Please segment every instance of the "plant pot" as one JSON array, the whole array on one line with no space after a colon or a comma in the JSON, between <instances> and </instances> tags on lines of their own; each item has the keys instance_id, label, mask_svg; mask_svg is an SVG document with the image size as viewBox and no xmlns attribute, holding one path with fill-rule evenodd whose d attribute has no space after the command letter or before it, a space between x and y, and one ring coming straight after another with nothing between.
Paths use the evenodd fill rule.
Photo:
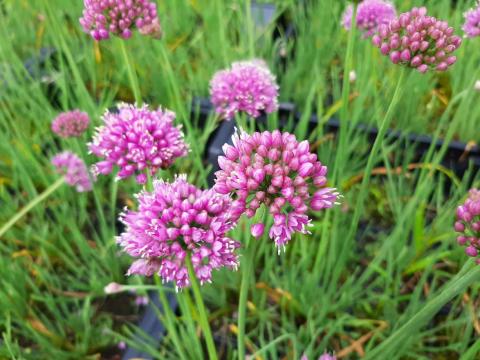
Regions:
<instances>
[{"instance_id":1,"label":"plant pot","mask_svg":"<svg viewBox=\"0 0 480 360\"><path fill-rule=\"evenodd\" d=\"M480 148L477 146L471 146L459 141L451 141L443 158L441 165L454 172L457 176L462 177L471 165L475 171L480 170ZM434 141L431 136L411 133L406 133L396 130L387 130L386 137L393 141L399 141L401 150L412 147L415 149L415 161L420 160L425 155L432 144L437 152L444 144L444 140L440 139ZM230 139L234 132L235 122L223 121L217 130L213 133L207 149L207 158L209 162L213 167L212 172L218 171L217 157L223 154L222 147L225 143L231 143ZM279 127L282 128L288 124L288 120L292 118L295 123L299 122L301 118L301 114L297 113L293 104L289 103L281 103L279 106ZM372 143L378 134L378 128L361 123L355 126L356 131L365 134ZM340 122L337 118L332 118L323 125L325 131L334 134L338 133L340 129ZM202 116L208 116L208 112L214 112L213 108L210 104L210 110L207 105L208 101L203 99L196 99L195 102L201 103ZM318 125L318 117L314 114L309 118L308 130L313 131ZM262 116L255 121L260 125L265 124L266 118Z\"/></svg>"}]
</instances>

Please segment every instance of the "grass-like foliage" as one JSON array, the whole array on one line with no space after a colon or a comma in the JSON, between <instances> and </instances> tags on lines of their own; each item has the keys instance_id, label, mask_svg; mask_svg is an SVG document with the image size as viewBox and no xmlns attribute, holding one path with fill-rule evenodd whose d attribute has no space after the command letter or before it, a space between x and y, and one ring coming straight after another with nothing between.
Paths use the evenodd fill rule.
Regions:
<instances>
[{"instance_id":1,"label":"grass-like foliage","mask_svg":"<svg viewBox=\"0 0 480 360\"><path fill-rule=\"evenodd\" d=\"M365 29L344 29L341 17L349 2L334 0L276 0L273 18L265 22L256 2L249 0L158 0L156 12L148 7L148 22L136 24L139 29L115 30L107 40L104 28L93 37L84 32L79 22L84 7L81 0L0 0L0 342L0 359L118 359L126 345L157 359L232 359L252 355L254 359L316 359L327 351L340 359L478 359L480 355L479 291L480 269L457 242L455 230L473 236L454 212L479 182L478 169L467 161L469 148L479 141L480 87L480 37L465 38L455 53L456 62L444 55L440 73L424 64L425 75L410 67L411 54L375 46ZM292 190L288 184L267 195L257 212L237 206L235 215L204 205L196 207L191 225L202 231L195 243L211 252L221 246L229 261L219 258L210 275L197 269L197 254L180 247L168 260L185 255L174 267L176 278L144 248L130 251L131 242L142 236L150 242L149 206L160 206L176 188L154 180L175 181L175 174L187 174L180 181L192 183L191 198L208 198L207 181L212 165L206 161L206 151L223 118L230 118L250 134L255 130L288 131L297 137L281 149L307 149L318 156L307 165L282 170L292 178L310 178L299 185L308 193L329 188L329 199L318 196L304 209L284 208L312 226L281 234L282 214L274 200ZM124 162L102 173L97 166L104 159L127 160L91 149L105 118L116 118L120 102L148 104L152 119L168 117L179 145L174 156L157 160L153 176L136 161L134 172ZM235 111L201 117L195 98L208 98L213 74L235 62L262 58L261 76L244 69L235 86L241 89L245 75L251 88L260 77L265 88L256 91L259 96L279 93L278 103L291 102L302 116L280 121L274 100L268 99L266 121L258 123ZM464 12L475 6L474 0L395 0L398 14L425 5L429 15L447 21L457 36L463 37ZM165 308L155 313L166 329L163 335L145 333L137 326L145 307L147 295L158 298ZM278 181L259 165L253 175L258 184L239 195L229 181L222 181L222 195L251 203L264 181ZM388 136L390 129L431 136L433 146L420 152L414 143ZM75 167L83 172L81 192L75 191L79 172L69 173L66 158L56 170L50 159L64 151L75 152ZM89 115L73 128L63 118L52 132L52 122L60 113L79 109ZM456 161L444 162L453 139L469 145ZM211 216L222 220L213 244L203 225ZM216 106L222 106L221 81L231 81L230 74L216 81ZM334 134L323 126L332 118L340 119L340 130ZM183 228L176 239L187 242L198 234ZM96 178L85 178L83 162L89 167L97 163ZM157 186L162 192L154 205L142 191L154 191ZM166 126L157 128L156 142L165 146ZM256 116L248 98L235 106ZM266 165L277 160L270 148L261 156ZM116 141L100 145L112 152L124 145ZM318 158L329 171L324 184L320 166L314 165ZM378 137L371 139L364 126L378 127ZM131 256L148 258L133 269ZM136 142L142 144L142 129L135 125ZM468 254L475 258L477 245L468 247ZM239 171L228 171L221 175L235 177ZM263 139L273 150L275 140ZM152 114L160 105L166 113ZM126 175L116 178L120 166ZM121 130L129 133L128 120ZM174 297L177 308L167 305ZM317 125L308 121L315 114Z\"/></svg>"}]
</instances>

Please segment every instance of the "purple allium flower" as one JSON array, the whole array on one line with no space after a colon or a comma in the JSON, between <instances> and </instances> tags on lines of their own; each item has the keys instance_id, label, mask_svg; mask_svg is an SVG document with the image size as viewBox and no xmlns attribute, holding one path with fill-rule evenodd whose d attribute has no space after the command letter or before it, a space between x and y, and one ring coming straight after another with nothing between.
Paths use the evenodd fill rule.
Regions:
<instances>
[{"instance_id":1,"label":"purple allium flower","mask_svg":"<svg viewBox=\"0 0 480 360\"><path fill-rule=\"evenodd\" d=\"M123 351L124 350L128 347L127 346L125 342L124 341L120 341L117 345L118 349Z\"/></svg>"},{"instance_id":2,"label":"purple allium flower","mask_svg":"<svg viewBox=\"0 0 480 360\"><path fill-rule=\"evenodd\" d=\"M380 49L383 55L388 55L393 63L398 64L402 64L417 69L419 72L424 73L431 69L439 71L444 71L456 62L456 57L451 54L460 46L462 41L460 37L453 35L454 29L448 26L448 23L426 15L428 10L424 7L419 8L414 8L410 11L402 14L387 25L380 25L378 32L372 39L374 45Z\"/></svg>"},{"instance_id":3,"label":"purple allium flower","mask_svg":"<svg viewBox=\"0 0 480 360\"><path fill-rule=\"evenodd\" d=\"M476 257L479 255L480 245L480 191L477 189L470 189L468 197L464 203L457 208L456 215L456 221L454 225L454 230L460 234L457 238L458 245L466 246L465 253L471 257ZM480 257L475 261L480 265Z\"/></svg>"},{"instance_id":4,"label":"purple allium flower","mask_svg":"<svg viewBox=\"0 0 480 360\"><path fill-rule=\"evenodd\" d=\"M224 119L230 120L239 112L244 112L254 118L259 117L262 111L269 113L276 111L278 108L278 86L275 78L268 68L266 63L262 60L254 59L256 60L246 61L234 62L230 69L222 70L215 74L210 83L210 87L211 101L215 107L218 114Z\"/></svg>"},{"instance_id":5,"label":"purple allium flower","mask_svg":"<svg viewBox=\"0 0 480 360\"><path fill-rule=\"evenodd\" d=\"M464 14L465 20L465 22L463 26L463 31L465 32L466 36L471 38L475 37L480 36L480 0L477 4L476 8L473 8L468 11Z\"/></svg>"},{"instance_id":6,"label":"purple allium flower","mask_svg":"<svg viewBox=\"0 0 480 360\"><path fill-rule=\"evenodd\" d=\"M52 158L51 162L56 169L57 173L63 175L67 184L75 187L78 192L84 192L92 190L92 184L87 167L82 159L80 159L76 154L66 151L56 155Z\"/></svg>"},{"instance_id":7,"label":"purple allium flower","mask_svg":"<svg viewBox=\"0 0 480 360\"><path fill-rule=\"evenodd\" d=\"M90 151L104 160L95 164L93 168L94 174L108 174L112 172L114 166L119 166L118 179L124 179L135 174L138 183L144 184L147 180L147 170L153 176L158 169L167 168L172 165L176 158L185 156L188 151L188 146L184 141L181 126L173 126L175 115L172 111L159 109L152 111L145 105L139 108L128 104L120 104L118 113L111 113L107 111L103 117L104 125L98 129L92 143L88 144Z\"/></svg>"},{"instance_id":8,"label":"purple allium flower","mask_svg":"<svg viewBox=\"0 0 480 360\"><path fill-rule=\"evenodd\" d=\"M90 34L97 41L108 39L110 37L110 33L126 39L131 37L133 28L137 27L142 35L149 35L155 38L160 38L162 33L160 24L157 13L157 8L155 2L147 0L84 0L84 6L83 15L79 21L85 32Z\"/></svg>"},{"instance_id":9,"label":"purple allium flower","mask_svg":"<svg viewBox=\"0 0 480 360\"><path fill-rule=\"evenodd\" d=\"M137 274L149 276L158 273L164 281L173 281L179 289L190 285L190 281L185 260L190 255L196 276L202 284L211 281L211 271L222 267L237 268L238 260L235 250L239 247L239 243L226 236L227 232L233 228L234 224L230 215L231 199L227 196L216 193L212 190L201 190L188 183L184 175L176 178L173 183L168 183L161 180L155 181L153 193L143 191L136 195L139 203L138 211L127 211L121 215L121 220L126 226L126 231L118 237L117 241L129 255L138 258L130 267L127 274Z\"/></svg>"},{"instance_id":10,"label":"purple allium flower","mask_svg":"<svg viewBox=\"0 0 480 360\"><path fill-rule=\"evenodd\" d=\"M219 157L218 162L221 170L216 172L216 181L214 190L222 194L232 194L234 198L232 206L232 214L236 220L244 213L251 219L263 204L268 207L274 223L269 232L270 238L274 240L279 249L287 243L294 232L308 233L307 229L311 221L307 214L308 210L319 210L332 207L336 202L338 195L334 188L327 187L327 167L321 164L317 159L317 155L310 152L308 141L298 142L294 135L278 131L249 134L241 130L233 136L233 146L225 144L223 150L225 156ZM251 231L257 233L258 228Z\"/></svg>"},{"instance_id":11,"label":"purple allium flower","mask_svg":"<svg viewBox=\"0 0 480 360\"><path fill-rule=\"evenodd\" d=\"M90 120L88 114L79 110L72 110L74 111L65 112L58 115L53 121L51 127L53 132L60 136L64 138L77 137L81 136L87 129L89 125Z\"/></svg>"},{"instance_id":12,"label":"purple allium flower","mask_svg":"<svg viewBox=\"0 0 480 360\"><path fill-rule=\"evenodd\" d=\"M394 6L391 2L382 0L365 0L359 4L357 9L356 24L357 28L363 31L365 37L371 37L377 30L379 26L383 24L387 25L390 21L396 17L396 11ZM349 4L343 15L343 19L342 23L345 29L350 30L352 21L353 11L353 6Z\"/></svg>"}]
</instances>

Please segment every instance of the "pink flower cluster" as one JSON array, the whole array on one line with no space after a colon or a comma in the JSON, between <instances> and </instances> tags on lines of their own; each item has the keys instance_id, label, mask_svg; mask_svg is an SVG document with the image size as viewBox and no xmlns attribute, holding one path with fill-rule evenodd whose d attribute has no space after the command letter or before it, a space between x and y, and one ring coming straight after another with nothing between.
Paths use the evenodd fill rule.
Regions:
<instances>
[{"instance_id":1,"label":"pink flower cluster","mask_svg":"<svg viewBox=\"0 0 480 360\"><path fill-rule=\"evenodd\" d=\"M79 110L75 110L73 111L65 112L58 115L53 121L51 127L53 132L60 136L64 138L77 137L81 136L87 129L89 125L90 120L88 114Z\"/></svg>"},{"instance_id":2,"label":"pink flower cluster","mask_svg":"<svg viewBox=\"0 0 480 360\"><path fill-rule=\"evenodd\" d=\"M211 190L201 190L188 183L185 176L180 176L172 183L167 183L161 180L154 182L154 189L152 193L143 191L137 195L139 205L137 211L128 211L121 216L121 220L126 226L126 231L118 237L118 242L129 255L140 258L134 262L128 270L128 274L137 274L149 276L157 272L164 281L173 281L179 289L190 285L190 281L185 261L188 255L191 259L195 273L200 283L211 282L211 270L226 267L236 269L238 265L238 258L235 251L241 244L227 237L226 233L233 228L234 224L230 216L231 199L227 196L217 194Z\"/></svg>"},{"instance_id":3,"label":"pink flower cluster","mask_svg":"<svg viewBox=\"0 0 480 360\"><path fill-rule=\"evenodd\" d=\"M373 44L378 47L383 55L388 55L393 63L398 63L415 68L421 73L425 73L430 69L434 69L438 71L444 71L456 62L456 57L451 54L461 45L461 38L457 36L453 35L454 29L448 26L448 23L427 15L427 9L423 7L421 8L414 8L410 11L402 14L387 25L381 25L377 33L373 38Z\"/></svg>"},{"instance_id":4,"label":"pink flower cluster","mask_svg":"<svg viewBox=\"0 0 480 360\"><path fill-rule=\"evenodd\" d=\"M216 112L224 119L230 120L239 112L244 112L254 118L259 117L262 111L268 113L275 112L278 108L278 86L274 77L268 68L265 62L261 60L234 62L230 69L222 70L215 74L210 83L210 89L211 101L216 108Z\"/></svg>"},{"instance_id":5,"label":"pink flower cluster","mask_svg":"<svg viewBox=\"0 0 480 360\"><path fill-rule=\"evenodd\" d=\"M118 113L111 113L107 111L103 118L105 125L97 129L93 142L88 144L90 152L104 159L93 166L93 174L108 174L112 172L114 166L119 166L118 179L124 179L136 174L137 183L145 184L148 176L147 171L153 176L158 169L170 167L176 158L184 156L188 153L188 146L184 141L181 126L175 127L173 123L175 115L172 111L159 109L151 112L146 104L140 108L127 104L120 104Z\"/></svg>"},{"instance_id":6,"label":"pink flower cluster","mask_svg":"<svg viewBox=\"0 0 480 360\"><path fill-rule=\"evenodd\" d=\"M467 37L471 37L471 38L475 37L480 36L480 1L479 1L476 7L471 9L464 14L465 20L465 22L463 26L463 29Z\"/></svg>"},{"instance_id":7,"label":"pink flower cluster","mask_svg":"<svg viewBox=\"0 0 480 360\"><path fill-rule=\"evenodd\" d=\"M457 238L458 245L466 246L465 253L471 257L478 257L480 248L480 191L477 189L471 189L468 197L464 204L457 208L455 226L454 224L455 231L461 234ZM480 265L480 257L475 261Z\"/></svg>"},{"instance_id":8,"label":"pink flower cluster","mask_svg":"<svg viewBox=\"0 0 480 360\"><path fill-rule=\"evenodd\" d=\"M335 203L339 195L334 188L327 187L327 167L321 164L317 159L317 155L310 152L308 141L298 142L294 135L276 130L272 132L256 132L250 135L242 131L236 133L233 138L233 146L226 144L223 149L225 156L219 157L218 161L221 170L216 173L216 182L214 188L219 194L232 194L234 198L232 206L232 214L236 220L245 213L247 217L252 218L263 204L268 207L274 222L269 231L270 238L274 240L279 249L287 243L295 232L308 233L307 229L311 221L306 213L311 209L317 211L332 207ZM264 223L252 225L252 234L258 237L264 232Z\"/></svg>"},{"instance_id":9,"label":"pink flower cluster","mask_svg":"<svg viewBox=\"0 0 480 360\"><path fill-rule=\"evenodd\" d=\"M79 21L85 32L90 34L97 41L108 39L111 34L117 35L125 39L130 38L132 34L132 28L137 27L142 35L149 35L156 38L161 38L161 28L157 13L156 3L148 0L84 0L84 6L83 15Z\"/></svg>"},{"instance_id":10,"label":"pink flower cluster","mask_svg":"<svg viewBox=\"0 0 480 360\"><path fill-rule=\"evenodd\" d=\"M365 37L371 37L377 30L379 26L383 24L388 25L388 23L396 17L396 11L394 6L391 2L382 0L365 0L358 5L356 19L356 24L357 28L363 31ZM352 22L353 10L353 6L349 4L343 15L343 20L342 22L345 29L350 30Z\"/></svg>"},{"instance_id":11,"label":"pink flower cluster","mask_svg":"<svg viewBox=\"0 0 480 360\"><path fill-rule=\"evenodd\" d=\"M88 169L83 160L79 158L76 154L66 151L56 155L52 158L51 162L56 169L57 173L63 175L67 184L73 187L75 187L78 192L84 192L92 190L92 183L89 174Z\"/></svg>"}]
</instances>

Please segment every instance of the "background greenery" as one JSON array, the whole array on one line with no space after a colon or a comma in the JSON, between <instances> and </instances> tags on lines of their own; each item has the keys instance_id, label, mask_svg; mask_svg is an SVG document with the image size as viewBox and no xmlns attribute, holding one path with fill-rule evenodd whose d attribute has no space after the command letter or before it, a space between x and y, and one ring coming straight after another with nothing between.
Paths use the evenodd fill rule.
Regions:
<instances>
[{"instance_id":1,"label":"background greenery","mask_svg":"<svg viewBox=\"0 0 480 360\"><path fill-rule=\"evenodd\" d=\"M304 351L314 359L325 350L336 351L338 358L358 359L378 345L442 291L442 286L458 272L467 258L456 244L452 226L455 207L478 178L472 169L460 177L440 166L444 151L432 151L418 160L414 148L386 138L377 157L358 231L350 235L351 216L357 205L359 185L370 147L369 140L350 125L360 122L378 125L385 114L401 71L358 34L354 37L352 65L357 75L346 104L340 101L348 35L340 26L340 16L347 3L338 0L298 1L277 1L277 15L294 23L296 37L284 37L285 28L255 26L247 1L193 0L166 0L157 2L165 35L161 42L136 35L125 43L145 102L174 109L192 147L190 157L178 161L173 170L162 175L171 178L174 172L187 172L191 182L205 187L208 166L203 159L207 139L218 124L212 115L203 127L191 113L192 97L208 97L208 83L214 72L239 59L263 57L277 76L281 91L280 101L292 101L304 115L300 123L290 129L301 139L310 138L322 162L329 166L333 183L344 195L341 206L315 218L311 236L296 236L279 257L271 240L261 239L255 256L255 284L248 297L247 348L263 359L298 358ZM178 295L179 312L162 317L170 331L161 343L133 340L132 332L139 313L132 292L106 297L102 288L112 281L134 284L148 283L152 280L123 276L131 259L119 253L114 237L122 230L115 218L124 206L134 206L133 194L140 189L133 180L114 183L113 177L101 177L93 193L79 194L65 185L25 217L0 240L0 305L1 357L21 359L86 359L113 358L118 355L117 343L121 340L147 351L155 358L204 358L195 322L196 313L188 290ZM78 151L90 165L95 160L87 153L85 143L91 139L93 128L79 140L60 140L51 133L50 122L59 112L75 108L88 111L95 126L100 124L100 115L121 100L134 101L118 39L96 43L82 32L78 23L83 2L67 0L5 0L0 5L0 224L4 222L57 179L48 161L60 148ZM444 74L408 72L401 99L394 110L392 127L406 131L477 143L480 93L473 91L473 82L479 78L480 39L466 40L458 52L458 63ZM477 284L456 297L422 327L414 330L402 343L390 346L386 354L391 359L476 359L480 351ZM213 284L202 287L221 358L231 358L235 352L236 312L240 273L217 271ZM426 5L432 15L446 19L461 35L462 13L475 2L439 0L423 1L396 0L397 9L404 12L414 5ZM345 142L319 128L308 132L307 119L314 112L323 122L344 109ZM24 67L26 59L37 57L42 48L56 48L56 54L33 77ZM245 242L245 222L231 236ZM269 127L276 123L274 114L269 119Z\"/></svg>"}]
</instances>

